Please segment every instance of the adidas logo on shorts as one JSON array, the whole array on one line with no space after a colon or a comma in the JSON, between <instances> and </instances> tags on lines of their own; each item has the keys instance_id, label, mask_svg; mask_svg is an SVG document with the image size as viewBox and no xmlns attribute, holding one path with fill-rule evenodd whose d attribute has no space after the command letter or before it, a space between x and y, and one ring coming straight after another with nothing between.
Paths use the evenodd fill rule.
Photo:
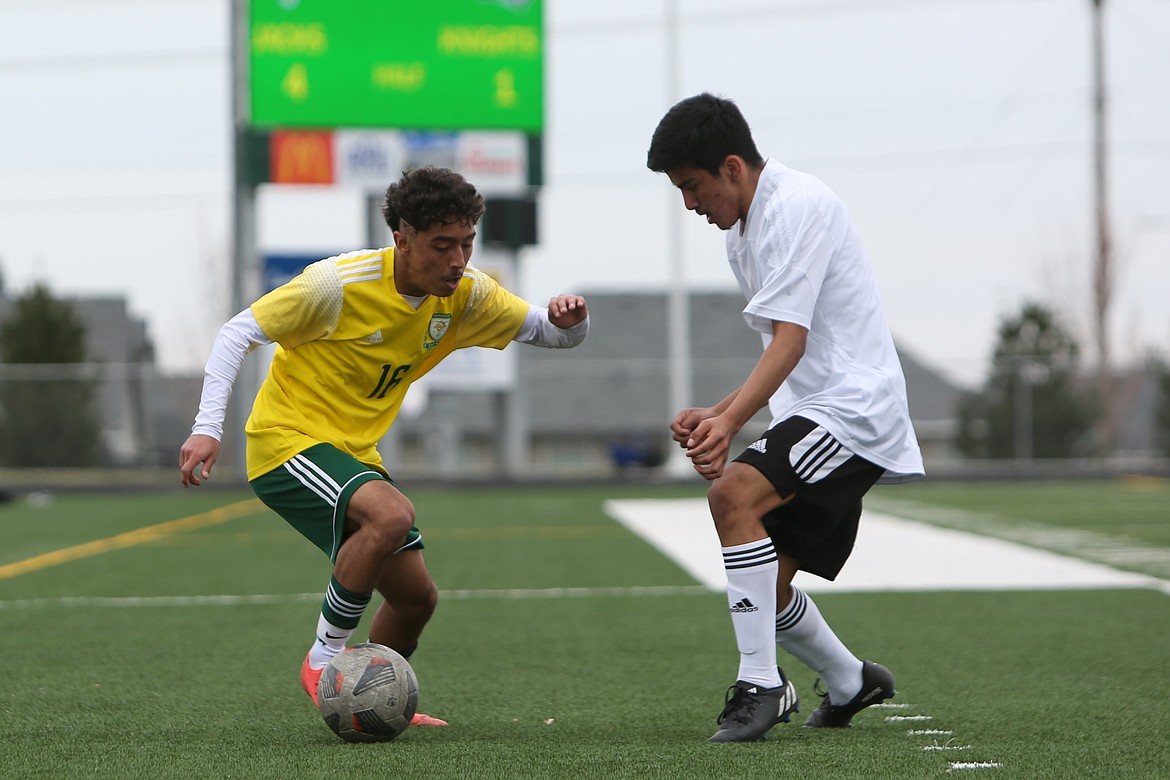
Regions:
<instances>
[{"instance_id":1,"label":"adidas logo on shorts","mask_svg":"<svg viewBox=\"0 0 1170 780\"><path fill-rule=\"evenodd\" d=\"M762 454L766 454L766 439L761 439L752 443L748 448L759 452Z\"/></svg>"}]
</instances>

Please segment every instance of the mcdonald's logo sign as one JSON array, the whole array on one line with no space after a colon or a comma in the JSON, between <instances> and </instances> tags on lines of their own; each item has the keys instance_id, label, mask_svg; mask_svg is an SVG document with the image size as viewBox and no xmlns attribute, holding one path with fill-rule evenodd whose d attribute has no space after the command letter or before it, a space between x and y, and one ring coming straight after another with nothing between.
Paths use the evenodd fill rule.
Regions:
<instances>
[{"instance_id":1,"label":"mcdonald's logo sign","mask_svg":"<svg viewBox=\"0 0 1170 780\"><path fill-rule=\"evenodd\" d=\"M305 184L331 184L334 180L333 137L331 132L293 131L274 131L270 138L270 181L274 183Z\"/></svg>"}]
</instances>

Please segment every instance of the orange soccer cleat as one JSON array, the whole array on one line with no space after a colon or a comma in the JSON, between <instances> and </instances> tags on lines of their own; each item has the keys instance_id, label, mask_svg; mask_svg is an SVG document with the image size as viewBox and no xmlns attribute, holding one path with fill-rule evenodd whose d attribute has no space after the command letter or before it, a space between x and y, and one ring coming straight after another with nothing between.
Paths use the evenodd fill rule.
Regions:
<instances>
[{"instance_id":1,"label":"orange soccer cleat","mask_svg":"<svg viewBox=\"0 0 1170 780\"><path fill-rule=\"evenodd\" d=\"M311 669L309 663L309 655L307 654L300 671L300 681L303 688L309 695L314 705L319 708L318 699L318 685L324 669Z\"/></svg>"},{"instance_id":2,"label":"orange soccer cleat","mask_svg":"<svg viewBox=\"0 0 1170 780\"><path fill-rule=\"evenodd\" d=\"M411 724L413 726L446 726L450 725L446 721L421 713L417 713L412 717Z\"/></svg>"}]
</instances>

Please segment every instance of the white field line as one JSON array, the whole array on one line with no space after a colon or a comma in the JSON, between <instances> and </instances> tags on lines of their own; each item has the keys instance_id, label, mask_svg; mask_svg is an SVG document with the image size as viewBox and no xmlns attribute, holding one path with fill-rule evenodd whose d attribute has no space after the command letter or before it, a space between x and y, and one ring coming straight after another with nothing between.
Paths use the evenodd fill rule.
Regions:
<instances>
[{"instance_id":1,"label":"white field line","mask_svg":"<svg viewBox=\"0 0 1170 780\"><path fill-rule=\"evenodd\" d=\"M1170 595L1170 581L1001 539L867 511L860 525L854 553L835 583L801 572L794 582L807 592L930 591L976 591L1134 588L1155 589ZM606 502L604 511L661 551L712 591L723 592L727 586L719 544L704 499L680 499L672 500L613 500Z\"/></svg>"},{"instance_id":2,"label":"white field line","mask_svg":"<svg viewBox=\"0 0 1170 780\"><path fill-rule=\"evenodd\" d=\"M0 611L60 607L106 607L119 608L262 605L321 602L325 594L321 593L124 597L67 597L5 600L0 601ZM709 589L699 585L687 586L654 586L579 588L454 590L440 591L440 599L457 600L540 600L574 598L600 598L655 597L709 594Z\"/></svg>"},{"instance_id":3,"label":"white field line","mask_svg":"<svg viewBox=\"0 0 1170 780\"><path fill-rule=\"evenodd\" d=\"M1139 568L1165 580L1170 577L1170 549L1149 547L1137 540L1115 535L1107 535L1085 530L1054 528L991 514L953 508L935 507L883 496L879 505L883 511L905 518L977 533L1123 569Z\"/></svg>"},{"instance_id":4,"label":"white field line","mask_svg":"<svg viewBox=\"0 0 1170 780\"><path fill-rule=\"evenodd\" d=\"M1005 541L866 511L860 528L857 548L838 580L833 584L800 572L796 583L809 592L919 591L1036 589L1151 588L1170 595L1170 582ZM704 499L620 500L606 502L606 512L685 568L701 585L589 588L442 590L441 598L456 600L492 599L499 600L673 596L725 591L726 582L717 540ZM71 597L0 600L0 611L52 607L123 607L224 606L314 602L322 599L322 593L135 597ZM1087 537L1077 537L1078 544L1087 542ZM1019 533L1035 543L1039 539Z\"/></svg>"}]
</instances>

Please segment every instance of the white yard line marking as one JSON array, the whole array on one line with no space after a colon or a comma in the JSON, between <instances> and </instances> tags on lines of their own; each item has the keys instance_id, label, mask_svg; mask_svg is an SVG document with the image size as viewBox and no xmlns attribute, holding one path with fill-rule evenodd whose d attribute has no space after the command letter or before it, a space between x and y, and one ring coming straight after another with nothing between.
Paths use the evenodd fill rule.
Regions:
<instances>
[{"instance_id":1,"label":"white yard line marking","mask_svg":"<svg viewBox=\"0 0 1170 780\"><path fill-rule=\"evenodd\" d=\"M794 583L808 592L1041 590L1068 589L1151 588L1170 594L1170 582L1019 544L867 511L861 522L855 551L837 580L831 583L806 573L798 573ZM704 499L679 499L671 500L612 500L605 503L606 512L668 556L710 590L723 592L727 585L718 541Z\"/></svg>"},{"instance_id":2,"label":"white yard line marking","mask_svg":"<svg viewBox=\"0 0 1170 780\"><path fill-rule=\"evenodd\" d=\"M54 607L111 607L115 608L140 607L227 606L319 602L323 599L323 593L122 597L68 597L6 600L0 602L0 610L49 608ZM686 586L653 586L578 588L456 590L440 591L441 598L453 600L539 600L573 598L601 598L656 597L688 595L707 595L711 591L700 585Z\"/></svg>"},{"instance_id":3,"label":"white yard line marking","mask_svg":"<svg viewBox=\"0 0 1170 780\"><path fill-rule=\"evenodd\" d=\"M440 591L440 598L457 599L490 599L513 600L575 598L669 596L707 594L708 590L700 585L684 585L680 586L637 586L525 589L444 590Z\"/></svg>"},{"instance_id":4,"label":"white yard line marking","mask_svg":"<svg viewBox=\"0 0 1170 780\"><path fill-rule=\"evenodd\" d=\"M971 769L988 769L1001 768L1002 764L995 762L952 762L948 771Z\"/></svg>"},{"instance_id":5,"label":"white yard line marking","mask_svg":"<svg viewBox=\"0 0 1170 780\"><path fill-rule=\"evenodd\" d=\"M1075 529L1060 529L987 513L953 508L935 507L883 496L880 502L882 509L897 516L961 530L969 531L1120 568L1140 568L1164 580L1170 576L1170 549L1150 547L1136 540L1120 536Z\"/></svg>"},{"instance_id":6,"label":"white yard line marking","mask_svg":"<svg viewBox=\"0 0 1170 780\"><path fill-rule=\"evenodd\" d=\"M935 729L913 729L908 730L907 734L913 736L952 736L954 731Z\"/></svg>"},{"instance_id":7,"label":"white yard line marking","mask_svg":"<svg viewBox=\"0 0 1170 780\"><path fill-rule=\"evenodd\" d=\"M933 716L927 715L914 715L912 716L888 716L884 719L888 722L904 722L927 721L933 720Z\"/></svg>"}]
</instances>

